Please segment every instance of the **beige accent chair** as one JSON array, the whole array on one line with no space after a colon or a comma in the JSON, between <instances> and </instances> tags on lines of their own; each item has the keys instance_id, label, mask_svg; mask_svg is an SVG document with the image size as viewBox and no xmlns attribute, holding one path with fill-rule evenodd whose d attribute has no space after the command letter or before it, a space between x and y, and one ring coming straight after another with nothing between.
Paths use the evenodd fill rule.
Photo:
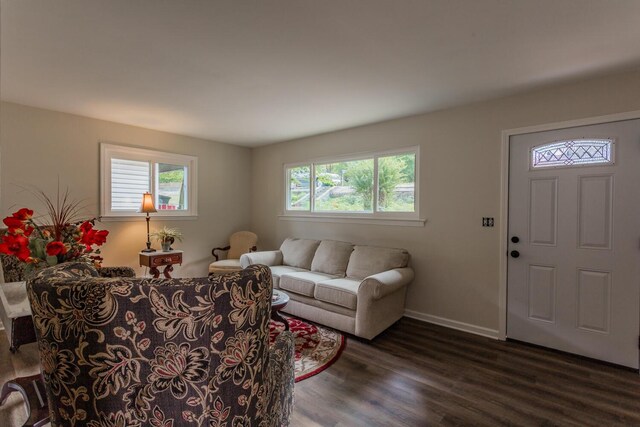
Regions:
<instances>
[{"instance_id":1,"label":"beige accent chair","mask_svg":"<svg viewBox=\"0 0 640 427\"><path fill-rule=\"evenodd\" d=\"M272 272L274 287L288 294L291 300L281 311L306 319L370 340L386 329L403 316L406 290L414 277L413 269L408 266L409 254L405 249L357 245L347 242L288 238L282 244L279 250L248 253L241 256L240 263L243 268L256 264L268 265Z\"/></svg>"},{"instance_id":2,"label":"beige accent chair","mask_svg":"<svg viewBox=\"0 0 640 427\"><path fill-rule=\"evenodd\" d=\"M212 254L216 260L209 265L209 275L216 274L221 274L229 272L242 270L240 263L240 259L241 255L250 252L256 251L258 238L256 234L248 231L239 231L231 235L228 246L224 247L217 247L212 250ZM227 251L227 255L226 259L220 260L217 251Z\"/></svg>"}]
</instances>

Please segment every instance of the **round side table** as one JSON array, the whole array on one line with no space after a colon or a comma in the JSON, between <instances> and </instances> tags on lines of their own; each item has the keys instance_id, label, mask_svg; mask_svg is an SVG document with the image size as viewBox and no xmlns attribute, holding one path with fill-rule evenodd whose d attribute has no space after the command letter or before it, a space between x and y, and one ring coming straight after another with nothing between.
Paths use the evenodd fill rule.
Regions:
<instances>
[{"instance_id":1,"label":"round side table","mask_svg":"<svg viewBox=\"0 0 640 427\"><path fill-rule=\"evenodd\" d=\"M280 315L279 311L286 306L290 299L288 295L285 293L274 289L272 294L271 317L272 320L283 323L285 330L289 331L289 326L287 320Z\"/></svg>"}]
</instances>

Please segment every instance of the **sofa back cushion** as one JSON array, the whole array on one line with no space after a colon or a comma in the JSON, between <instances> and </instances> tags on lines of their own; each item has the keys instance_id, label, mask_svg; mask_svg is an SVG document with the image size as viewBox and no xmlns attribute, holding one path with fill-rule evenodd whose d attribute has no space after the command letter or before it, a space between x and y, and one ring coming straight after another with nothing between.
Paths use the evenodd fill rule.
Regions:
<instances>
[{"instance_id":1,"label":"sofa back cushion","mask_svg":"<svg viewBox=\"0 0 640 427\"><path fill-rule=\"evenodd\" d=\"M311 270L314 271L344 277L345 275L350 256L353 250L353 244L346 242L327 240L320 241L311 265Z\"/></svg>"},{"instance_id":2,"label":"sofa back cushion","mask_svg":"<svg viewBox=\"0 0 640 427\"><path fill-rule=\"evenodd\" d=\"M320 242L317 240L293 238L287 238L281 245L280 250L283 256L283 265L286 265L310 270L311 266L312 260Z\"/></svg>"},{"instance_id":3,"label":"sofa back cushion","mask_svg":"<svg viewBox=\"0 0 640 427\"><path fill-rule=\"evenodd\" d=\"M409 254L405 249L395 248L389 248L370 246L355 246L350 258L346 272L346 276L350 278L362 279L371 275L396 268L402 268L407 266L409 258Z\"/></svg>"}]
</instances>

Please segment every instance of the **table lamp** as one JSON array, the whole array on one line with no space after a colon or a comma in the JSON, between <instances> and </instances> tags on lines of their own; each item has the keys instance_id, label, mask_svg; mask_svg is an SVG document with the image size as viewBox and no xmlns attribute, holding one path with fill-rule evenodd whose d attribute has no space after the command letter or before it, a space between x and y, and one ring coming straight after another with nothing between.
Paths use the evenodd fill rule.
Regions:
<instances>
[{"instance_id":1,"label":"table lamp","mask_svg":"<svg viewBox=\"0 0 640 427\"><path fill-rule=\"evenodd\" d=\"M150 235L150 231L149 226L150 218L149 214L157 212L154 206L153 200L153 196L148 192L143 193L143 197L140 209L137 211L140 213L146 213L147 236L146 249L143 249L142 252L155 252L156 250L151 248Z\"/></svg>"}]
</instances>

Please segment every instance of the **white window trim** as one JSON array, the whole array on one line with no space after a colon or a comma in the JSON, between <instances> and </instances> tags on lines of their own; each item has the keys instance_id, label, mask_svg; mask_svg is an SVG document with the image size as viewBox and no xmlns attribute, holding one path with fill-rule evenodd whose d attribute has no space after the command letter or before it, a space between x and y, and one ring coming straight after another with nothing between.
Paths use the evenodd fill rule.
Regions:
<instances>
[{"instance_id":1,"label":"white window trim","mask_svg":"<svg viewBox=\"0 0 640 427\"><path fill-rule=\"evenodd\" d=\"M420 146L412 146L388 150L318 158L302 162L288 163L283 165L284 187L283 213L278 217L282 220L297 221L338 222L355 222L367 224L417 226L422 226L427 220L421 219L419 214L420 206ZM343 211L328 211L322 212L314 211L315 199L315 189L311 182L315 173L315 165L367 159L374 159L374 179L373 212ZM415 212L376 212L378 199L378 158L387 156L411 153L415 154L414 199ZM310 166L310 210L292 210L288 208L290 186L287 170L301 166Z\"/></svg>"},{"instance_id":2,"label":"white window trim","mask_svg":"<svg viewBox=\"0 0 640 427\"><path fill-rule=\"evenodd\" d=\"M156 178L155 163L165 163L188 166L187 187L187 210L179 211L159 211L151 215L171 219L197 219L197 157L129 146L105 142L100 142L100 207L101 217L106 220L125 220L146 215L142 213L114 211L111 210L111 158L115 157L133 160L147 161L151 163L150 187L152 194Z\"/></svg>"}]
</instances>

